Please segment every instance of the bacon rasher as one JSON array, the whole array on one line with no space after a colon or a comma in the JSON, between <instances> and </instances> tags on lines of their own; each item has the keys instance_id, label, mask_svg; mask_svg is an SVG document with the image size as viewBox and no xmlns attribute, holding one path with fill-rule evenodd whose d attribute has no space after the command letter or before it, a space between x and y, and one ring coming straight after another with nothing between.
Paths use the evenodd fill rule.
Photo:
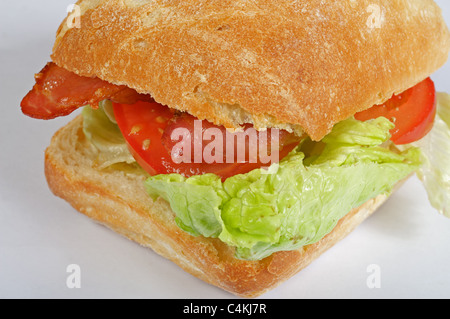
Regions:
<instances>
[{"instance_id":1,"label":"bacon rasher","mask_svg":"<svg viewBox=\"0 0 450 319\"><path fill-rule=\"evenodd\" d=\"M140 94L135 90L122 85L115 85L97 78L83 77L58 66L54 62L49 62L42 70L41 72L35 75L36 83L33 88L24 98L21 103L22 112L27 115L33 118L42 119L46 120L68 115L77 109L86 105L90 105L94 108L98 108L98 103L104 99L108 99L118 103L127 104L133 104L139 101L152 101L150 95Z\"/></svg>"}]
</instances>

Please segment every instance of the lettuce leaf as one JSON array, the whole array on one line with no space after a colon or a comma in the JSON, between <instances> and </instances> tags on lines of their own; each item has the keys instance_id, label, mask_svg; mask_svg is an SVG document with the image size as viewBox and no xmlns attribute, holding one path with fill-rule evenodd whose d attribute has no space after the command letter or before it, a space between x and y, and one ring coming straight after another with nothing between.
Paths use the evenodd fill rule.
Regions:
<instances>
[{"instance_id":1,"label":"lettuce leaf","mask_svg":"<svg viewBox=\"0 0 450 319\"><path fill-rule=\"evenodd\" d=\"M420 141L413 143L413 145L420 148L422 152L422 160L425 164L418 170L417 175L422 181L428 194L429 200L433 207L437 209L443 215L450 218L450 95L445 93L438 93L437 114L433 128L429 134Z\"/></svg>"},{"instance_id":2,"label":"lettuce leaf","mask_svg":"<svg viewBox=\"0 0 450 319\"><path fill-rule=\"evenodd\" d=\"M147 191L153 198L162 197L169 202L176 215L176 221L180 228L193 235L218 238L236 248L236 257L253 260L261 259L277 251L297 249L302 246L317 242L332 230L338 221L353 208L382 193L389 193L397 182L416 170L425 187L431 204L443 215L450 217L450 94L438 93L438 110L434 127L426 137L419 141L403 147L403 152L388 150L389 131L393 124L383 117L363 123L352 118L337 124L331 133L320 142L305 139L300 146L281 162L273 165L268 170L260 169L222 181L218 176L210 174L188 178L175 174L150 177L146 182ZM97 163L100 169L124 163L137 165L114 119L110 101L103 101L97 111L88 106L83 109L83 132L98 151Z\"/></svg>"},{"instance_id":3,"label":"lettuce leaf","mask_svg":"<svg viewBox=\"0 0 450 319\"><path fill-rule=\"evenodd\" d=\"M130 164L135 163L135 160L129 151L125 140L118 126L111 119L113 115L111 115L111 102L105 100L100 103L99 109L94 109L89 106L84 107L82 112L83 118L83 131L88 140L98 149L98 156L97 163L100 169L103 169L118 163L125 163Z\"/></svg>"},{"instance_id":4,"label":"lettuce leaf","mask_svg":"<svg viewBox=\"0 0 450 319\"><path fill-rule=\"evenodd\" d=\"M306 139L287 157L278 164L274 164L269 170L258 169L246 174L233 176L224 182L217 176L209 174L187 178L176 174L152 176L145 182L148 193L154 198L161 197L168 201L176 215L176 223L183 229L193 235L218 238L227 244L236 247L236 256L241 259L254 260L262 259L277 251L292 250L317 242L332 230L340 219L353 209L380 194L389 193L397 182L417 170L420 165L421 152L415 147L400 153L379 146L389 140L392 123L384 118L363 122L352 119L341 122L334 129L322 142L316 143Z\"/></svg>"}]
</instances>

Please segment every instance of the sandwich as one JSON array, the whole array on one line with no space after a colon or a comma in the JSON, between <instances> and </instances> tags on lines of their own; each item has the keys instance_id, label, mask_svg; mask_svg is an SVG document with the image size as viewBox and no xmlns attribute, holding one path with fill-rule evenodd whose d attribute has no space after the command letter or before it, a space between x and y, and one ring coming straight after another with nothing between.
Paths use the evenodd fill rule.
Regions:
<instances>
[{"instance_id":1,"label":"sandwich","mask_svg":"<svg viewBox=\"0 0 450 319\"><path fill-rule=\"evenodd\" d=\"M342 239L376 210L413 174L420 177L436 210L449 217L448 157L444 154L450 141L450 97L444 93L437 92L431 75L446 63L450 47L450 34L439 7L432 0L330 1L233 1L189 0L185 1L83 0L76 3L77 15L69 14L59 28L50 61L35 77L36 83L20 104L22 113L33 118L46 120L81 112L56 133L45 153L45 174L51 191L97 222L169 259L191 274L234 295L249 298L260 296L293 276Z\"/></svg>"}]
</instances>

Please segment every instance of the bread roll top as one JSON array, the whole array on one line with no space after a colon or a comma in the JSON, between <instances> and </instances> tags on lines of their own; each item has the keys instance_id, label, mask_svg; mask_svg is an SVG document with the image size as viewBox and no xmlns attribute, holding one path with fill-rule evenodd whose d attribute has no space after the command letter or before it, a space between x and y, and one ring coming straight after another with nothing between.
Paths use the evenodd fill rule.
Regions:
<instances>
[{"instance_id":1,"label":"bread roll top","mask_svg":"<svg viewBox=\"0 0 450 319\"><path fill-rule=\"evenodd\" d=\"M142 93L150 93L157 102L234 130L244 123L252 123L259 129L274 127L307 134L314 140L321 140L336 123L374 105L383 103L396 93L401 93L429 76L446 62L450 46L450 35L439 8L432 0L331 0L281 0L277 1L255 0L79 0L75 11L61 24L51 58L58 65L83 76L97 77L115 84L126 85Z\"/></svg>"}]
</instances>

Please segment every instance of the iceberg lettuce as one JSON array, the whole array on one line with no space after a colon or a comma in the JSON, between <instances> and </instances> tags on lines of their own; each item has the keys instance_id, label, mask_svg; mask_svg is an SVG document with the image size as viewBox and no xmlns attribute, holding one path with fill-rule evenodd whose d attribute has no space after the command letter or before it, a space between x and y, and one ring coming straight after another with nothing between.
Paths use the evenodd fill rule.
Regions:
<instances>
[{"instance_id":1,"label":"iceberg lettuce","mask_svg":"<svg viewBox=\"0 0 450 319\"><path fill-rule=\"evenodd\" d=\"M176 174L152 176L145 182L148 194L154 198L161 197L168 201L176 216L176 221L179 227L193 235L218 238L227 244L236 247L236 256L241 259L256 260L262 259L277 251L292 250L317 242L332 230L340 219L353 209L380 194L389 193L398 182L418 169L421 163L421 152L416 148L411 148L403 152L392 151L380 145L388 142L393 123L382 117L368 122L361 122L351 118L336 125L332 132L318 144L306 139L288 156L268 170L258 169L246 174L233 176L222 182L218 176L209 174L187 178Z\"/></svg>"},{"instance_id":2,"label":"iceberg lettuce","mask_svg":"<svg viewBox=\"0 0 450 319\"><path fill-rule=\"evenodd\" d=\"M88 140L95 146L98 151L98 156L97 163L100 169L106 168L118 163L135 163L135 160L129 151L125 140L118 126L111 119L113 115L111 115L111 102L105 100L100 103L99 109L95 110L89 106L84 107L82 112L83 118L83 131Z\"/></svg>"},{"instance_id":3,"label":"iceberg lettuce","mask_svg":"<svg viewBox=\"0 0 450 319\"><path fill-rule=\"evenodd\" d=\"M180 228L193 235L217 238L236 248L236 256L243 259L258 260L278 251L293 250L318 241L330 232L341 218L354 208L382 193L389 193L398 181L416 171L426 188L431 204L441 213L450 218L450 95L439 92L437 114L434 126L430 133L420 141L401 147L402 151L389 147L390 130L394 124L382 117L364 123L351 118L336 125L331 133L320 142L314 142L307 138L288 156L268 169L258 169L246 174L233 176L223 182L217 175L209 174L187 178L176 174L149 177L145 184L149 194L154 198L161 197L168 201L176 215L176 221ZM98 111L86 106L83 111L83 130L86 136L98 150L98 164L100 169L123 163L136 164L115 121L109 101L103 101Z\"/></svg>"},{"instance_id":4,"label":"iceberg lettuce","mask_svg":"<svg viewBox=\"0 0 450 319\"><path fill-rule=\"evenodd\" d=\"M433 128L429 134L418 142L413 143L413 146L419 147L422 152L422 160L424 164L418 171L418 176L422 181L428 194L430 203L442 214L447 217L450 217L450 95L445 93L438 93L437 114Z\"/></svg>"}]
</instances>

